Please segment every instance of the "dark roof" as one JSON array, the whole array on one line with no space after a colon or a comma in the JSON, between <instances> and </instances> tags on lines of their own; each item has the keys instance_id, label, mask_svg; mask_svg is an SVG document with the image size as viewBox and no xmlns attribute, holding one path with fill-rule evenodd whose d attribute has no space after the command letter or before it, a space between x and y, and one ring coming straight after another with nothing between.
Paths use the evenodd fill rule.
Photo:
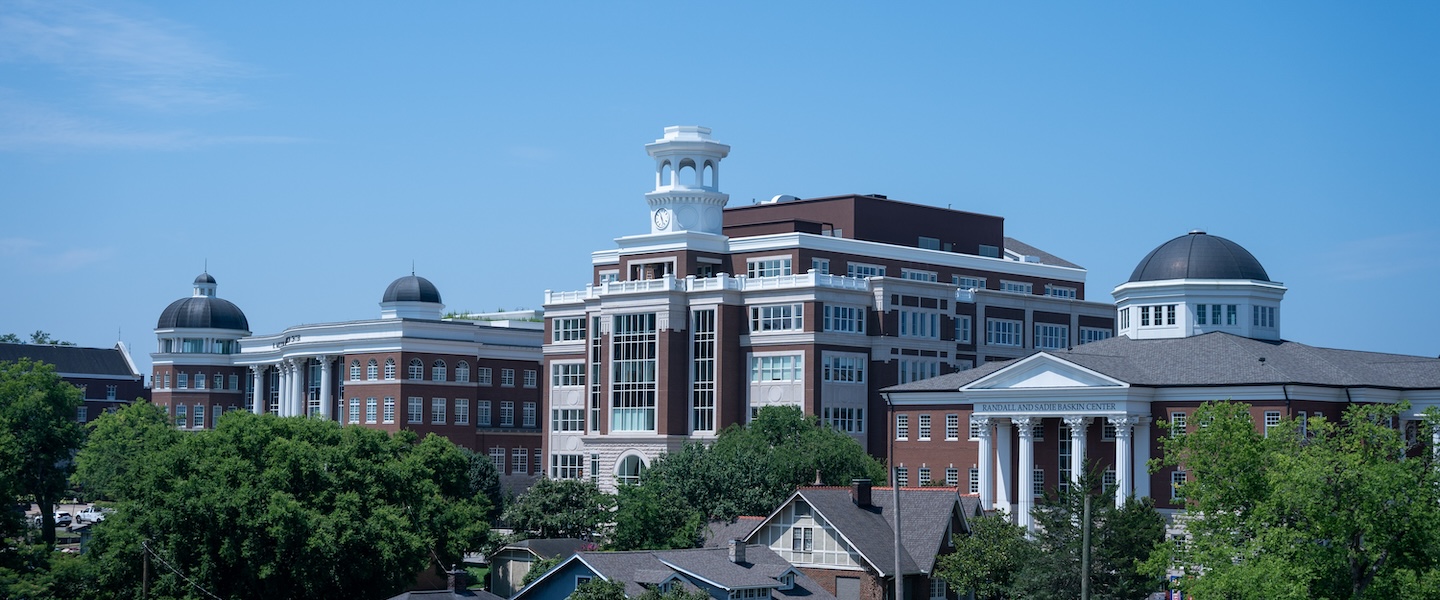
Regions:
<instances>
[{"instance_id":1,"label":"dark roof","mask_svg":"<svg viewBox=\"0 0 1440 600\"><path fill-rule=\"evenodd\" d=\"M1020 255L1034 256L1040 259L1042 264L1060 266L1074 268L1084 268L1079 265L1073 263L1013 238L1009 237L1004 237L1004 243L1005 249Z\"/></svg>"},{"instance_id":2,"label":"dark roof","mask_svg":"<svg viewBox=\"0 0 1440 600\"><path fill-rule=\"evenodd\" d=\"M132 371L130 364L119 346L107 349L101 348L36 344L16 344L0 343L0 361L17 362L21 357L54 365L58 373L134 377L139 377L139 374Z\"/></svg>"},{"instance_id":3,"label":"dark roof","mask_svg":"<svg viewBox=\"0 0 1440 600\"><path fill-rule=\"evenodd\" d=\"M733 521L710 521L707 525L707 529L704 535L703 547L727 547L730 540L735 539L746 539L764 519L764 517L752 516L742 516Z\"/></svg>"},{"instance_id":4,"label":"dark roof","mask_svg":"<svg viewBox=\"0 0 1440 600\"><path fill-rule=\"evenodd\" d=\"M758 544L748 544L745 548L745 563L730 562L728 547L670 550L614 552L581 552L575 556L606 579L621 581L625 586L626 595L634 597L643 594L649 586L657 585L678 576L687 589L700 589L695 583L695 577L728 589L766 587L774 588L772 598L806 598L810 600L834 600L834 596L825 591L822 587L766 546ZM778 577L788 571L795 573L795 584L792 590L780 590ZM525 591L542 584L543 579L527 587ZM551 573L559 571L558 565Z\"/></svg>"},{"instance_id":5,"label":"dark roof","mask_svg":"<svg viewBox=\"0 0 1440 600\"><path fill-rule=\"evenodd\" d=\"M528 539L506 545L502 550L512 548L526 550L541 558L565 558L589 546L593 547L594 543L579 539L569 538L558 538L556 539Z\"/></svg>"},{"instance_id":6,"label":"dark roof","mask_svg":"<svg viewBox=\"0 0 1440 600\"><path fill-rule=\"evenodd\" d=\"M217 284L216 280L207 272L205 272L195 278L194 283L198 285L201 284Z\"/></svg>"},{"instance_id":7,"label":"dark roof","mask_svg":"<svg viewBox=\"0 0 1440 600\"><path fill-rule=\"evenodd\" d=\"M504 600L504 598L485 590L415 590L392 596L389 600Z\"/></svg>"},{"instance_id":8,"label":"dark roof","mask_svg":"<svg viewBox=\"0 0 1440 600\"><path fill-rule=\"evenodd\" d=\"M249 331L248 321L243 312L234 304L226 300L215 297L195 296L174 301L163 311L156 325L156 329L187 328L204 328Z\"/></svg>"},{"instance_id":9,"label":"dark roof","mask_svg":"<svg viewBox=\"0 0 1440 600\"><path fill-rule=\"evenodd\" d=\"M1135 386L1158 387L1181 386L1281 385L1285 384L1336 387L1364 387L1386 389L1440 389L1440 359L1405 355L1314 347L1296 342L1258 340L1221 332L1214 332L1185 338L1136 340L1121 336L1079 346L1067 351L1047 351L1051 355ZM885 391L954 391L1015 362L991 362L976 368L891 387Z\"/></svg>"},{"instance_id":10,"label":"dark roof","mask_svg":"<svg viewBox=\"0 0 1440 600\"><path fill-rule=\"evenodd\" d=\"M1270 281L1265 269L1251 253L1238 244L1222 237L1209 235L1201 231L1193 231L1188 234L1169 240L1146 255L1136 267L1128 281L1132 282L1180 279L1213 279Z\"/></svg>"},{"instance_id":11,"label":"dark roof","mask_svg":"<svg viewBox=\"0 0 1440 600\"><path fill-rule=\"evenodd\" d=\"M441 303L441 297L435 285L426 279L412 274L395 280L386 288L381 303L396 302L418 302Z\"/></svg>"},{"instance_id":12,"label":"dark roof","mask_svg":"<svg viewBox=\"0 0 1440 600\"><path fill-rule=\"evenodd\" d=\"M860 507L854 501L849 487L801 487L791 499L800 498L806 502L847 540L883 576L892 576L895 569L893 487L872 487L871 507ZM944 542L950 519L961 499L955 488L934 487L930 488L901 488L900 493L903 510L900 567L904 573L931 572L938 553Z\"/></svg>"}]
</instances>

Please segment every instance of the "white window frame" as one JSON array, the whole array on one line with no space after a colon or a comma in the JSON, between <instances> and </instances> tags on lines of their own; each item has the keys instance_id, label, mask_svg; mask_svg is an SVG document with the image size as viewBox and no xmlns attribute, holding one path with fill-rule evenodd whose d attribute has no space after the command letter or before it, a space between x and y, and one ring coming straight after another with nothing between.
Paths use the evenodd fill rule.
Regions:
<instances>
[{"instance_id":1,"label":"white window frame","mask_svg":"<svg viewBox=\"0 0 1440 600\"><path fill-rule=\"evenodd\" d=\"M1033 284L1028 282L1023 282L1007 280L1002 279L1000 283L1000 292L1019 294L1033 294Z\"/></svg>"},{"instance_id":2,"label":"white window frame","mask_svg":"<svg viewBox=\"0 0 1440 600\"><path fill-rule=\"evenodd\" d=\"M848 262L847 267L846 276L854 278L885 277L885 266L866 263L854 262Z\"/></svg>"},{"instance_id":3,"label":"white window frame","mask_svg":"<svg viewBox=\"0 0 1440 600\"><path fill-rule=\"evenodd\" d=\"M932 282L938 282L938 272L915 269L902 268L902 278L908 280Z\"/></svg>"},{"instance_id":4,"label":"white window frame","mask_svg":"<svg viewBox=\"0 0 1440 600\"><path fill-rule=\"evenodd\" d=\"M1045 292L1047 296L1074 300L1078 298L1078 289L1073 287L1058 286L1050 284L1045 284Z\"/></svg>"},{"instance_id":5,"label":"white window frame","mask_svg":"<svg viewBox=\"0 0 1440 600\"><path fill-rule=\"evenodd\" d=\"M412 396L407 398L407 422L413 424L418 424L423 423L424 407L424 398Z\"/></svg>"},{"instance_id":6,"label":"white window frame","mask_svg":"<svg viewBox=\"0 0 1440 600\"><path fill-rule=\"evenodd\" d=\"M750 258L746 262L746 274L748 278L758 278L788 276L793 274L792 257L782 255Z\"/></svg>"},{"instance_id":7,"label":"white window frame","mask_svg":"<svg viewBox=\"0 0 1440 600\"><path fill-rule=\"evenodd\" d=\"M447 406L447 399L443 398L431 398L431 418L430 423L435 425L446 424Z\"/></svg>"},{"instance_id":8,"label":"white window frame","mask_svg":"<svg viewBox=\"0 0 1440 600\"><path fill-rule=\"evenodd\" d=\"M827 332L834 332L864 334L867 317L867 310L863 307L825 304L822 309L822 329Z\"/></svg>"},{"instance_id":9,"label":"white window frame","mask_svg":"<svg viewBox=\"0 0 1440 600\"><path fill-rule=\"evenodd\" d=\"M1069 325L1036 322L1034 326L1034 349L1062 350L1069 347Z\"/></svg>"},{"instance_id":10,"label":"white window frame","mask_svg":"<svg viewBox=\"0 0 1440 600\"><path fill-rule=\"evenodd\" d=\"M822 381L831 383L864 384L868 360L868 356L857 354L828 353L822 354Z\"/></svg>"},{"instance_id":11,"label":"white window frame","mask_svg":"<svg viewBox=\"0 0 1440 600\"><path fill-rule=\"evenodd\" d=\"M830 259L826 258L812 258L811 265L811 272L827 275L830 274Z\"/></svg>"},{"instance_id":12,"label":"white window frame","mask_svg":"<svg viewBox=\"0 0 1440 600\"><path fill-rule=\"evenodd\" d=\"M954 315L955 331L955 342L961 344L972 344L973 319L970 315Z\"/></svg>"},{"instance_id":13,"label":"white window frame","mask_svg":"<svg viewBox=\"0 0 1440 600\"><path fill-rule=\"evenodd\" d=\"M930 441L932 432L931 428L932 422L932 416L928 413L920 413L918 417L917 431L918 441Z\"/></svg>"},{"instance_id":14,"label":"white window frame","mask_svg":"<svg viewBox=\"0 0 1440 600\"><path fill-rule=\"evenodd\" d=\"M909 414L895 414L895 435L897 441L907 441L909 437Z\"/></svg>"},{"instance_id":15,"label":"white window frame","mask_svg":"<svg viewBox=\"0 0 1440 600\"><path fill-rule=\"evenodd\" d=\"M965 275L952 275L952 284L962 289L985 289L987 279L982 277L976 277Z\"/></svg>"},{"instance_id":16,"label":"white window frame","mask_svg":"<svg viewBox=\"0 0 1440 600\"><path fill-rule=\"evenodd\" d=\"M804 376L804 365L803 354L797 353L786 353L784 354L760 354L752 355L750 361L750 383L756 383L802 381Z\"/></svg>"},{"instance_id":17,"label":"white window frame","mask_svg":"<svg viewBox=\"0 0 1440 600\"><path fill-rule=\"evenodd\" d=\"M959 427L959 415L954 413L945 414L945 441L958 441Z\"/></svg>"},{"instance_id":18,"label":"white window frame","mask_svg":"<svg viewBox=\"0 0 1440 600\"><path fill-rule=\"evenodd\" d=\"M385 397L383 401L382 412L382 423L391 424L395 423L395 397Z\"/></svg>"},{"instance_id":19,"label":"white window frame","mask_svg":"<svg viewBox=\"0 0 1440 600\"><path fill-rule=\"evenodd\" d=\"M469 425L470 406L468 398L456 398L454 401L454 411L455 419L454 423L457 425Z\"/></svg>"},{"instance_id":20,"label":"white window frame","mask_svg":"<svg viewBox=\"0 0 1440 600\"><path fill-rule=\"evenodd\" d=\"M1268 410L1263 413L1264 425L1264 434L1267 438L1270 434L1271 430L1279 425L1281 418L1281 412L1277 410Z\"/></svg>"},{"instance_id":21,"label":"white window frame","mask_svg":"<svg viewBox=\"0 0 1440 600\"><path fill-rule=\"evenodd\" d=\"M551 386L556 388L567 387L583 387L585 383L585 375L586 365L582 362L568 362L562 363L558 362L551 365L552 377Z\"/></svg>"},{"instance_id":22,"label":"white window frame","mask_svg":"<svg viewBox=\"0 0 1440 600\"><path fill-rule=\"evenodd\" d=\"M1105 340L1113 337L1113 331L1106 328L1100 328L1080 326L1080 338L1079 342L1081 345Z\"/></svg>"},{"instance_id":23,"label":"white window frame","mask_svg":"<svg viewBox=\"0 0 1440 600\"><path fill-rule=\"evenodd\" d=\"M481 367L477 366L476 373L476 381L478 385L488 386L492 385L492 369L489 367Z\"/></svg>"},{"instance_id":24,"label":"white window frame","mask_svg":"<svg viewBox=\"0 0 1440 600\"><path fill-rule=\"evenodd\" d=\"M1014 347L1024 347L1024 322L1020 320L993 318L986 318L986 345Z\"/></svg>"},{"instance_id":25,"label":"white window frame","mask_svg":"<svg viewBox=\"0 0 1440 600\"><path fill-rule=\"evenodd\" d=\"M501 387L515 387L515 370L512 368L501 368Z\"/></svg>"},{"instance_id":26,"label":"white window frame","mask_svg":"<svg viewBox=\"0 0 1440 600\"><path fill-rule=\"evenodd\" d=\"M750 330L751 334L779 332L802 331L804 326L803 320L804 306L801 302L780 304L751 305L750 310Z\"/></svg>"},{"instance_id":27,"label":"white window frame","mask_svg":"<svg viewBox=\"0 0 1440 600\"><path fill-rule=\"evenodd\" d=\"M586 326L588 319L584 316L576 317L557 317L552 320L552 342L556 343L571 342L584 342L587 338Z\"/></svg>"}]
</instances>

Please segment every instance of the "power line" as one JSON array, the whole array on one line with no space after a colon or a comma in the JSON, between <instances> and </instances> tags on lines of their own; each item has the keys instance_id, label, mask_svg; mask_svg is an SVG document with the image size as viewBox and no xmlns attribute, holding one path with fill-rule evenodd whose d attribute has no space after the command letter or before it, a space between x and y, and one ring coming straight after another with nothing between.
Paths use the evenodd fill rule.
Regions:
<instances>
[{"instance_id":1,"label":"power line","mask_svg":"<svg viewBox=\"0 0 1440 600\"><path fill-rule=\"evenodd\" d=\"M162 557L148 547L148 541L142 541L142 549L150 556L154 558L182 579L192 587L217 600L223 600L218 596L192 580L178 569L170 564Z\"/></svg>"}]
</instances>

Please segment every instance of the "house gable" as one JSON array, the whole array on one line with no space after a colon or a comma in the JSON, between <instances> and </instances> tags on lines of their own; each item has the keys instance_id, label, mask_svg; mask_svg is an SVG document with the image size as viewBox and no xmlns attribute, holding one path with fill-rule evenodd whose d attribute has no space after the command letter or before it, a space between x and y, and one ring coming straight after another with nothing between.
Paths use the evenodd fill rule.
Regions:
<instances>
[{"instance_id":1,"label":"house gable","mask_svg":"<svg viewBox=\"0 0 1440 600\"><path fill-rule=\"evenodd\" d=\"M1127 388L1130 384L1044 352L1040 352L1016 362L961 387L961 391L976 390L1030 389L1041 388Z\"/></svg>"}]
</instances>

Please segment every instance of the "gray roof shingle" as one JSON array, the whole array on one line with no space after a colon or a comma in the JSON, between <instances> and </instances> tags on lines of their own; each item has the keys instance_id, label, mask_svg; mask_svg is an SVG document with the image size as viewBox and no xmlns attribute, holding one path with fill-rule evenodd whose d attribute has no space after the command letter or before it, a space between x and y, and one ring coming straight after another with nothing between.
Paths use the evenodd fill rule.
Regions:
<instances>
[{"instance_id":1,"label":"gray roof shingle","mask_svg":"<svg viewBox=\"0 0 1440 600\"><path fill-rule=\"evenodd\" d=\"M795 495L804 500L862 554L882 576L892 576L895 569L893 487L872 487L871 507L862 507L854 503L849 487L806 487L798 490ZM949 528L949 522L962 500L956 488L901 488L900 493L902 526L900 568L905 573L930 572Z\"/></svg>"},{"instance_id":2,"label":"gray roof shingle","mask_svg":"<svg viewBox=\"0 0 1440 600\"><path fill-rule=\"evenodd\" d=\"M0 361L16 362L21 358L25 358L54 365L58 373L67 374L131 377L139 377L138 373L133 372L120 347L98 348L37 344L20 344L0 343Z\"/></svg>"},{"instance_id":3,"label":"gray roof shingle","mask_svg":"<svg viewBox=\"0 0 1440 600\"><path fill-rule=\"evenodd\" d=\"M633 597L643 594L649 586L660 584L678 575L686 589L700 589L690 577L696 577L728 589L766 587L777 588L774 593L777 598L805 598L813 600L836 600L825 589L764 545L748 544L745 549L746 562L738 564L730 561L728 547L669 550L613 552L578 552L577 557L607 579L622 581L625 586L626 594ZM795 584L792 590L780 590L778 577L791 569L796 573Z\"/></svg>"},{"instance_id":4,"label":"gray roof shingle","mask_svg":"<svg viewBox=\"0 0 1440 600\"><path fill-rule=\"evenodd\" d=\"M1060 266L1074 268L1084 268L1079 265L1073 263L1035 247L1010 237L1004 237L1003 242L1006 250L1022 255L1034 256L1040 259L1042 264Z\"/></svg>"}]
</instances>

